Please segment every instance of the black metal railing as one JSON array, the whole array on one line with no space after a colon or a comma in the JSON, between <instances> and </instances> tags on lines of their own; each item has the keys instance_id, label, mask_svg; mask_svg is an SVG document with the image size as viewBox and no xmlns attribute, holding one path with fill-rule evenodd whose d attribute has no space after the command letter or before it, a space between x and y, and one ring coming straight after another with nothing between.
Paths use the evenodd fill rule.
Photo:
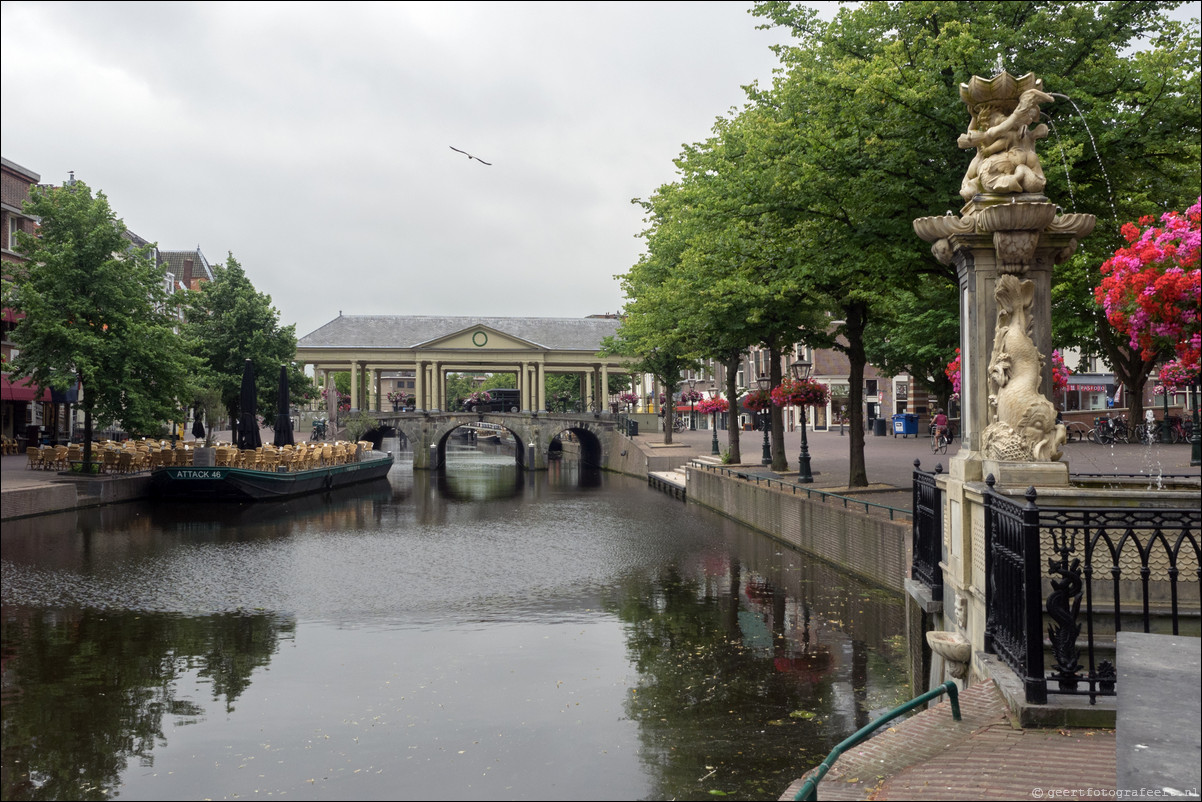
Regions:
<instances>
[{"instance_id":1,"label":"black metal railing","mask_svg":"<svg viewBox=\"0 0 1202 802\"><path fill-rule=\"evenodd\" d=\"M1198 508L1068 507L1037 507L1035 488L1028 488L1023 505L995 491L991 475L985 492L986 650L996 654L1023 679L1028 703L1045 704L1048 693L1087 695L1094 704L1098 697L1116 694L1116 665L1102 654L1107 641L1124 628L1137 627L1148 633L1164 625L1179 635L1182 620L1202 611L1202 568L1199 561L1199 535L1202 513ZM1044 664L1045 635L1055 665L1048 671ZM1195 598L1186 603L1182 598L1182 587L1190 587ZM1044 557L1050 591L1044 598ZM1193 571L1193 582L1182 578L1182 569ZM1084 627L1084 655L1079 641Z\"/></svg>"},{"instance_id":2,"label":"black metal railing","mask_svg":"<svg viewBox=\"0 0 1202 802\"><path fill-rule=\"evenodd\" d=\"M911 578L927 587L934 601L943 601L943 576L941 567L943 538L943 519L940 492L936 484L936 477L942 473L942 466L937 464L933 473L922 471L920 461L916 459L914 463L912 513L912 553Z\"/></svg>"}]
</instances>

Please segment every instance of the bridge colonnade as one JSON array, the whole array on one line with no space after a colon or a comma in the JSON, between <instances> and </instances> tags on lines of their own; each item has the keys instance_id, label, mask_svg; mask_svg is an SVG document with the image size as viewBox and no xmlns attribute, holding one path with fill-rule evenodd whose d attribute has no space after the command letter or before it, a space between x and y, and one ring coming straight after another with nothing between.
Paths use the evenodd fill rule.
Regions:
<instances>
[{"instance_id":1,"label":"bridge colonnade","mask_svg":"<svg viewBox=\"0 0 1202 802\"><path fill-rule=\"evenodd\" d=\"M298 341L296 361L313 370L316 382L326 390L328 412L336 413L333 373L347 371L351 378L350 409L391 412L391 404L385 404L385 372L412 372L416 412L447 412L453 399L448 398L446 380L449 373L514 373L522 412L547 413L546 380L549 373L578 375L582 398L587 399L589 411L607 411L609 374L631 372L625 357L600 355L603 339L617 331L617 318L462 318L342 315Z\"/></svg>"}]
</instances>

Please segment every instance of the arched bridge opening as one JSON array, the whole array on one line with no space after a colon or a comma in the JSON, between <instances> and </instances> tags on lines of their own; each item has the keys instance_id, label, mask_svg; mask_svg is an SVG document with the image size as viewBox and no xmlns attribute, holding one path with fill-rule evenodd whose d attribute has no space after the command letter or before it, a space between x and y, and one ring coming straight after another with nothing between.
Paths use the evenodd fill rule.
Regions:
<instances>
[{"instance_id":1,"label":"arched bridge opening","mask_svg":"<svg viewBox=\"0 0 1202 802\"><path fill-rule=\"evenodd\" d=\"M391 426L412 446L414 470L440 469L446 465L447 446L461 429L473 429L477 438L484 432L495 431L513 439L515 463L524 470L546 470L554 441L576 453L583 464L598 467L605 466L605 447L614 428L612 419L598 415L531 413L385 413L377 415L381 426Z\"/></svg>"}]
</instances>

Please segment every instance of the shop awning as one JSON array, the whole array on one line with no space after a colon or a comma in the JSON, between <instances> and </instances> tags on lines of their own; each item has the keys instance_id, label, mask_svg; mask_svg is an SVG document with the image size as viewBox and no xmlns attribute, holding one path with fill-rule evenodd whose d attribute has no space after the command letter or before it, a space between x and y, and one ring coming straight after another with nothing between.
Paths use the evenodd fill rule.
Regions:
<instances>
[{"instance_id":1,"label":"shop awning","mask_svg":"<svg viewBox=\"0 0 1202 802\"><path fill-rule=\"evenodd\" d=\"M51 402L51 394L49 388L40 390L29 383L29 379L25 378L11 380L7 374L3 374L0 384L0 401L27 402L36 401Z\"/></svg>"}]
</instances>

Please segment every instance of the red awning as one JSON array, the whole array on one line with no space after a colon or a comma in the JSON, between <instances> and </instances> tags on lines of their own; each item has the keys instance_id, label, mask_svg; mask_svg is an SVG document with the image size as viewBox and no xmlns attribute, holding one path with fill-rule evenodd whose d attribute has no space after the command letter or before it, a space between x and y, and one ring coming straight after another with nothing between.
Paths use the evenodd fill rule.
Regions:
<instances>
[{"instance_id":1,"label":"red awning","mask_svg":"<svg viewBox=\"0 0 1202 802\"><path fill-rule=\"evenodd\" d=\"M4 373L0 387L0 401L29 402L37 400L49 403L52 399L49 388L39 391L29 383L29 379L24 378L11 381L8 375Z\"/></svg>"}]
</instances>

